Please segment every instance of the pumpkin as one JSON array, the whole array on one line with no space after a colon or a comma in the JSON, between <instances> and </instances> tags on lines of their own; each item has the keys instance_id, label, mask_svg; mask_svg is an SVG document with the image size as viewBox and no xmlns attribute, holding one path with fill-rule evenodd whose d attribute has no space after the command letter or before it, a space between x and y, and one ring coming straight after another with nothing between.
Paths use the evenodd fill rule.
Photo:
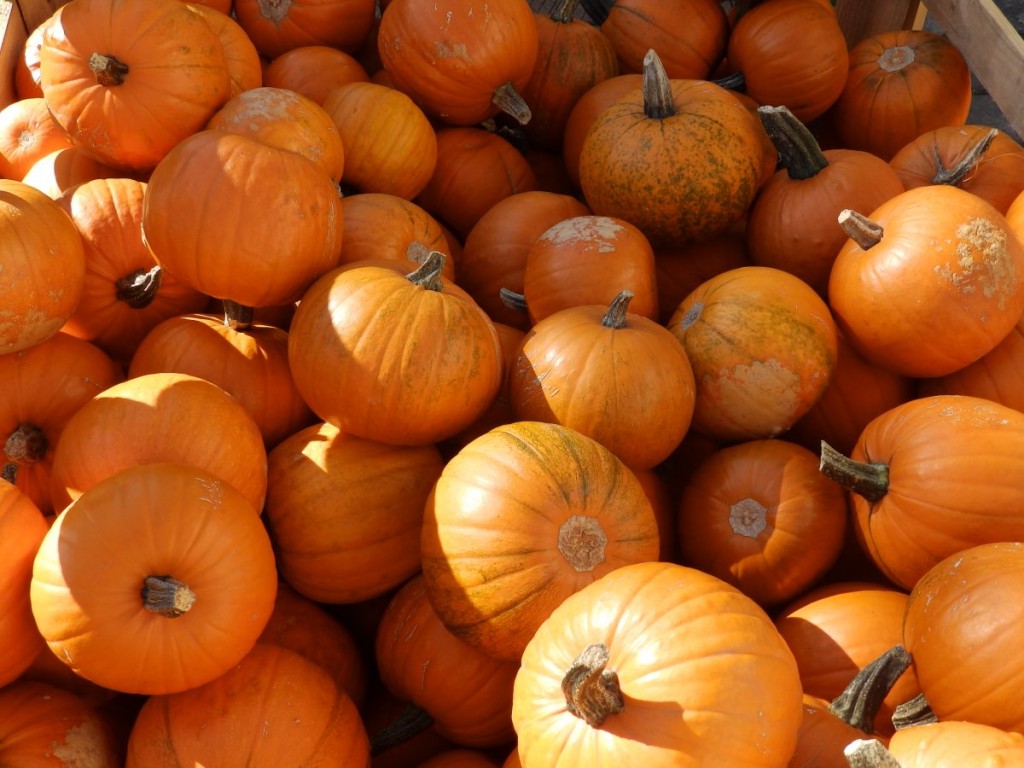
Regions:
<instances>
[{"instance_id":1,"label":"pumpkin","mask_svg":"<svg viewBox=\"0 0 1024 768\"><path fill-rule=\"evenodd\" d=\"M611 216L588 214L564 219L545 230L529 247L523 272L523 296L529 317L534 324L561 310L582 305L609 305L623 289L632 293L630 307L633 313L655 321L659 313L654 251L648 238L638 227L626 220Z\"/></svg>"},{"instance_id":2,"label":"pumpkin","mask_svg":"<svg viewBox=\"0 0 1024 768\"><path fill-rule=\"evenodd\" d=\"M45 19L29 31L22 48L21 54L16 60L14 66L14 94L17 100L43 96L40 85L39 58L45 24L50 19Z\"/></svg>"},{"instance_id":3,"label":"pumpkin","mask_svg":"<svg viewBox=\"0 0 1024 768\"><path fill-rule=\"evenodd\" d=\"M8 481L0 478L0 573L0 645L3 649L0 659L0 689L19 677L30 665L44 647L35 625L29 599L29 587L35 554L48 528L42 513L29 497Z\"/></svg>"},{"instance_id":4,"label":"pumpkin","mask_svg":"<svg viewBox=\"0 0 1024 768\"><path fill-rule=\"evenodd\" d=\"M930 184L949 184L973 193L990 203L1002 214L1006 214L1013 201L1024 189L1020 176L1020 169L1024 161L1024 147L1015 138L996 128L983 125L954 125L944 126L925 132L902 147L888 162L907 189Z\"/></svg>"},{"instance_id":5,"label":"pumpkin","mask_svg":"<svg viewBox=\"0 0 1024 768\"><path fill-rule=\"evenodd\" d=\"M271 60L297 47L311 45L322 45L340 49L351 54L360 47L372 28L375 12L375 3L371 0L299 0L285 4L262 0L234 0L233 9L236 18L262 56Z\"/></svg>"},{"instance_id":6,"label":"pumpkin","mask_svg":"<svg viewBox=\"0 0 1024 768\"><path fill-rule=\"evenodd\" d=\"M379 620L374 646L375 658L381 681L394 695L425 712L433 722L432 728L455 744L471 747L491 747L504 745L515 736L510 718L513 685L518 668L517 662L492 657L460 640L447 629L433 608L422 575L415 575L393 594Z\"/></svg>"},{"instance_id":7,"label":"pumpkin","mask_svg":"<svg viewBox=\"0 0 1024 768\"><path fill-rule=\"evenodd\" d=\"M207 121L206 128L242 135L273 147L301 154L311 160L336 182L342 178L346 156L341 136L334 122L321 105L291 90L263 86L249 89L232 97Z\"/></svg>"},{"instance_id":8,"label":"pumpkin","mask_svg":"<svg viewBox=\"0 0 1024 768\"><path fill-rule=\"evenodd\" d=\"M460 448L475 438L495 427L510 423L517 420L510 395L510 380L516 356L525 335L524 331L519 328L495 321L494 326L498 336L502 352L504 373L502 383L497 394L483 414L465 429L455 436L449 443Z\"/></svg>"},{"instance_id":9,"label":"pumpkin","mask_svg":"<svg viewBox=\"0 0 1024 768\"><path fill-rule=\"evenodd\" d=\"M124 378L121 368L105 353L94 345L61 332L46 341L20 352L0 356L0 437L4 441L0 457L2 477L17 486L46 515L53 511L50 493L50 475L56 446L65 424L77 410L93 397Z\"/></svg>"},{"instance_id":10,"label":"pumpkin","mask_svg":"<svg viewBox=\"0 0 1024 768\"><path fill-rule=\"evenodd\" d=\"M421 545L423 573L432 604L446 627L464 642L496 658L518 660L534 631L567 596L617 567L658 557L659 535L651 504L635 475L606 447L568 427L540 422L519 421L495 428L470 442L447 462L425 506Z\"/></svg>"},{"instance_id":11,"label":"pumpkin","mask_svg":"<svg viewBox=\"0 0 1024 768\"><path fill-rule=\"evenodd\" d=\"M847 503L844 491L818 471L818 456L806 448L781 440L761 439L720 448L698 466L685 485L678 506L676 525L682 563L703 570L733 585L763 606L775 606L795 599L818 581L838 558L846 532Z\"/></svg>"},{"instance_id":12,"label":"pumpkin","mask_svg":"<svg viewBox=\"0 0 1024 768\"><path fill-rule=\"evenodd\" d=\"M790 273L770 267L746 266L720 273L698 286L679 304L668 325L683 346L693 368L698 389L692 426L712 439L727 441L775 437L792 427L820 398L834 374L838 346L836 326L827 305L810 286Z\"/></svg>"},{"instance_id":13,"label":"pumpkin","mask_svg":"<svg viewBox=\"0 0 1024 768\"><path fill-rule=\"evenodd\" d=\"M598 441L632 468L650 469L665 460L679 445L690 426L694 406L695 386L689 359L671 332L655 321L628 310L633 294L622 290L608 306L582 305L552 313L532 327L520 344L509 371L509 399L517 419L562 424Z\"/></svg>"},{"instance_id":14,"label":"pumpkin","mask_svg":"<svg viewBox=\"0 0 1024 768\"><path fill-rule=\"evenodd\" d=\"M274 58L263 69L263 86L288 89L309 98L322 106L330 92L336 87L352 82L368 81L369 76L362 64L351 54L330 46L313 44L298 46Z\"/></svg>"},{"instance_id":15,"label":"pumpkin","mask_svg":"<svg viewBox=\"0 0 1024 768\"><path fill-rule=\"evenodd\" d=\"M642 90L632 90L599 114L585 137L579 159L579 183L586 202L595 214L621 218L640 228L656 248L691 240L706 239L721 233L744 214L754 198L762 176L763 150L757 121L739 101L720 86L702 80L669 80L656 52L650 50L645 59Z\"/></svg>"},{"instance_id":16,"label":"pumpkin","mask_svg":"<svg viewBox=\"0 0 1024 768\"><path fill-rule=\"evenodd\" d=\"M227 483L198 468L172 463L153 463L129 467L97 483L60 514L46 534L35 557L30 592L33 616L51 651L82 677L117 691L150 695L184 690L209 682L231 669L248 653L265 627L273 608L277 579L270 539L251 502Z\"/></svg>"},{"instance_id":17,"label":"pumpkin","mask_svg":"<svg viewBox=\"0 0 1024 768\"><path fill-rule=\"evenodd\" d=\"M415 198L429 182L436 167L438 150L435 130L422 110L405 94L398 90L374 83L357 81L335 87L324 99L323 108L337 128L346 152L347 161L342 182L358 192L391 194L409 200Z\"/></svg>"},{"instance_id":18,"label":"pumpkin","mask_svg":"<svg viewBox=\"0 0 1024 768\"><path fill-rule=\"evenodd\" d=\"M529 4L520 0L488 0L486 7L475 0L456 0L443 4L424 3L419 0L392 0L383 11L378 32L378 50L382 66L395 87L411 96L429 116L449 125L472 126L501 112L507 112L522 124L529 123L530 111L520 94L530 77L537 57L538 45L537 26Z\"/></svg>"},{"instance_id":19,"label":"pumpkin","mask_svg":"<svg viewBox=\"0 0 1024 768\"><path fill-rule=\"evenodd\" d=\"M823 297L827 297L829 278L834 259L848 237L836 222L841 211L847 208L872 211L888 199L904 191L904 185L896 171L879 157L868 152L841 148L822 150L813 135L787 107L761 106L758 113L778 151L781 166L760 189L747 215L746 235L750 261L754 264L782 269L800 277Z\"/></svg>"},{"instance_id":20,"label":"pumpkin","mask_svg":"<svg viewBox=\"0 0 1024 768\"><path fill-rule=\"evenodd\" d=\"M233 767L296 765L324 768L340 765L361 766L369 763L369 740L355 704L324 670L296 652L272 644L258 643L239 663L214 680L185 691L149 697L142 706L129 734L126 768L176 768L197 765Z\"/></svg>"},{"instance_id":21,"label":"pumpkin","mask_svg":"<svg viewBox=\"0 0 1024 768\"><path fill-rule=\"evenodd\" d=\"M0 688L0 764L36 768L65 768L70 765L87 765L91 768L118 768L122 763L110 729L99 712L75 694L49 684L31 681L20 681Z\"/></svg>"},{"instance_id":22,"label":"pumpkin","mask_svg":"<svg viewBox=\"0 0 1024 768\"><path fill-rule=\"evenodd\" d=\"M736 228L707 240L690 242L655 250L656 283L658 291L659 321L667 325L678 306L690 293L706 280L730 269L751 265L743 228Z\"/></svg>"},{"instance_id":23,"label":"pumpkin","mask_svg":"<svg viewBox=\"0 0 1024 768\"><path fill-rule=\"evenodd\" d=\"M706 765L784 766L793 752L801 719L801 690L794 657L762 609L736 589L703 572L673 563L649 562L621 566L563 600L527 643L514 687L512 715L518 738L518 752L523 768L550 765L555 761L568 765L641 765L657 768Z\"/></svg>"},{"instance_id":24,"label":"pumpkin","mask_svg":"<svg viewBox=\"0 0 1024 768\"><path fill-rule=\"evenodd\" d=\"M480 750L464 749L451 749L429 758L420 764L419 768L499 768L499 764L488 754Z\"/></svg>"},{"instance_id":25,"label":"pumpkin","mask_svg":"<svg viewBox=\"0 0 1024 768\"><path fill-rule=\"evenodd\" d=\"M127 362L144 336L157 324L178 314L201 311L206 305L209 297L185 284L163 270L143 243L142 234L143 204L146 186L144 182L122 177L86 181L67 190L56 201L71 216L82 238L86 259L86 269L82 295L74 311L61 329L66 333L92 342L119 361Z\"/></svg>"},{"instance_id":26,"label":"pumpkin","mask_svg":"<svg viewBox=\"0 0 1024 768\"><path fill-rule=\"evenodd\" d=\"M902 627L908 596L906 592L881 582L853 581L835 581L819 584L785 605L775 609L773 622L795 656L803 689L807 694L830 702L837 698L861 671L903 641ZM892 717L898 706L913 698L920 692L912 667L903 671L885 695L866 730L887 737L894 732Z\"/></svg>"},{"instance_id":27,"label":"pumpkin","mask_svg":"<svg viewBox=\"0 0 1024 768\"><path fill-rule=\"evenodd\" d=\"M908 727L897 732L889 742L888 747L890 753L902 768L935 768L942 765L952 765L983 768L986 764L1000 763L1008 766L1024 764L1024 736L1017 732L1009 732L985 724L962 721L943 721L945 722Z\"/></svg>"},{"instance_id":28,"label":"pumpkin","mask_svg":"<svg viewBox=\"0 0 1024 768\"><path fill-rule=\"evenodd\" d=\"M433 174L415 199L418 204L451 228L460 239L464 239L481 217L497 203L509 196L536 189L537 181L532 169L525 157L511 144L496 133L474 126L440 128L436 133L437 159Z\"/></svg>"},{"instance_id":29,"label":"pumpkin","mask_svg":"<svg viewBox=\"0 0 1024 768\"><path fill-rule=\"evenodd\" d=\"M335 266L340 252L343 229L340 195L331 177L307 158L293 152L278 149L240 135L215 130L198 131L177 145L151 174L144 199L143 236L157 261L187 284L211 296L254 307L293 303L316 278Z\"/></svg>"},{"instance_id":30,"label":"pumpkin","mask_svg":"<svg viewBox=\"0 0 1024 768\"><path fill-rule=\"evenodd\" d=\"M729 31L724 6L715 0L615 0L610 3L605 17L597 20L601 33L610 40L616 54L621 73L638 73L642 71L644 55L652 48L659 53L669 77L681 79L707 79L724 54Z\"/></svg>"},{"instance_id":31,"label":"pumpkin","mask_svg":"<svg viewBox=\"0 0 1024 768\"><path fill-rule=\"evenodd\" d=\"M34 163L21 179L24 183L42 192L52 199L57 199L73 187L88 181L104 178L120 178L125 176L125 172L97 160L80 149L74 146L58 149L43 156Z\"/></svg>"},{"instance_id":32,"label":"pumpkin","mask_svg":"<svg viewBox=\"0 0 1024 768\"><path fill-rule=\"evenodd\" d=\"M451 281L455 278L456 261L449 241L441 224L421 206L397 195L383 192L364 192L346 196L343 201L344 238L339 262L341 266L370 259L392 259L407 271L411 271L424 262L432 250L447 254L443 267L443 275Z\"/></svg>"},{"instance_id":33,"label":"pumpkin","mask_svg":"<svg viewBox=\"0 0 1024 768\"><path fill-rule=\"evenodd\" d=\"M620 73L613 42L595 26L575 16L580 0L560 0L549 12L535 12L538 37L538 54L530 78L521 93L531 111L531 117L523 132L531 147L555 151L561 150L564 129L570 112L580 96L595 84Z\"/></svg>"},{"instance_id":34,"label":"pumpkin","mask_svg":"<svg viewBox=\"0 0 1024 768\"><path fill-rule=\"evenodd\" d=\"M271 448L282 440L314 422L315 417L298 392L292 379L287 357L288 332L278 327L261 323L237 323L211 314L191 313L168 318L156 326L141 340L130 359L128 373L131 378L150 374L170 372L188 374L214 383L236 399L248 413L259 430L265 446Z\"/></svg>"},{"instance_id":35,"label":"pumpkin","mask_svg":"<svg viewBox=\"0 0 1024 768\"><path fill-rule=\"evenodd\" d=\"M290 325L288 352L290 368L300 394L318 417L356 436L396 445L422 445L439 442L458 433L483 413L497 393L503 376L500 344L490 318L463 292L459 296L441 277L444 255L434 251L425 263L407 275L386 267L338 268L321 277L304 295Z\"/></svg>"},{"instance_id":36,"label":"pumpkin","mask_svg":"<svg viewBox=\"0 0 1024 768\"><path fill-rule=\"evenodd\" d=\"M54 453L51 474L51 497L57 512L98 482L127 467L146 463L175 461L204 470L230 484L243 495L257 513L261 510L266 490L266 457L261 433L246 409L220 386L189 374L161 372L136 376L108 387L78 408L66 422Z\"/></svg>"},{"instance_id":37,"label":"pumpkin","mask_svg":"<svg viewBox=\"0 0 1024 768\"><path fill-rule=\"evenodd\" d=\"M53 119L43 97L31 97L17 100L0 110L0 177L16 180L21 180L35 162L49 153L71 145L70 140Z\"/></svg>"},{"instance_id":38,"label":"pumpkin","mask_svg":"<svg viewBox=\"0 0 1024 768\"><path fill-rule=\"evenodd\" d=\"M967 63L958 48L944 35L921 29L883 30L866 37L849 50L849 68L842 91L830 111L830 121L842 146L869 151L888 161L901 149L922 134L945 125L964 125L969 114L972 97L971 75Z\"/></svg>"},{"instance_id":39,"label":"pumpkin","mask_svg":"<svg viewBox=\"0 0 1024 768\"><path fill-rule=\"evenodd\" d=\"M583 144L590 128L601 112L629 93L641 90L643 76L639 73L619 74L596 83L579 97L569 114L563 131L562 150L562 159L569 180L575 188L579 188L579 165Z\"/></svg>"},{"instance_id":40,"label":"pumpkin","mask_svg":"<svg viewBox=\"0 0 1024 768\"><path fill-rule=\"evenodd\" d=\"M729 67L742 75L743 91L760 105L785 105L801 121L806 123L824 114L841 95L851 65L847 42L834 10L826 3L803 0L772 0L752 6L739 16L729 35L726 56Z\"/></svg>"},{"instance_id":41,"label":"pumpkin","mask_svg":"<svg viewBox=\"0 0 1024 768\"><path fill-rule=\"evenodd\" d=\"M999 211L972 193L947 185L930 185L907 190L887 201L870 213L845 210L839 219L849 237L837 255L829 278L828 299L837 323L852 345L869 361L900 374L913 377L940 377L963 367L990 351L1010 332L1024 309L1024 248Z\"/></svg>"},{"instance_id":42,"label":"pumpkin","mask_svg":"<svg viewBox=\"0 0 1024 768\"><path fill-rule=\"evenodd\" d=\"M507 305L501 298L502 288L519 293L523 291L523 275L531 247L549 228L565 220L589 214L589 209L581 202L570 195L534 190L511 195L496 203L482 215L466 237L459 263L458 284L470 294L492 319L525 330L531 325L528 313Z\"/></svg>"},{"instance_id":43,"label":"pumpkin","mask_svg":"<svg viewBox=\"0 0 1024 768\"><path fill-rule=\"evenodd\" d=\"M425 501L444 464L437 446L395 447L355 436L326 423L307 427L276 445L268 455L268 487L265 520L276 548L279 569L285 581L300 594L322 603L357 603L388 592L412 576L419 569L419 543Z\"/></svg>"},{"instance_id":44,"label":"pumpkin","mask_svg":"<svg viewBox=\"0 0 1024 768\"><path fill-rule=\"evenodd\" d=\"M207 2L193 2L189 4L190 8L204 19L217 34L222 44L231 85L230 93L232 97L242 92L261 86L263 74L261 57L252 40L233 16L233 0L207 0Z\"/></svg>"},{"instance_id":45,"label":"pumpkin","mask_svg":"<svg viewBox=\"0 0 1024 768\"><path fill-rule=\"evenodd\" d=\"M40 80L43 96L56 122L65 130L74 145L104 164L133 171L148 172L178 143L199 129L231 95L231 79L221 39L203 17L178 0L76 0L60 7L46 26L40 51Z\"/></svg>"}]
</instances>

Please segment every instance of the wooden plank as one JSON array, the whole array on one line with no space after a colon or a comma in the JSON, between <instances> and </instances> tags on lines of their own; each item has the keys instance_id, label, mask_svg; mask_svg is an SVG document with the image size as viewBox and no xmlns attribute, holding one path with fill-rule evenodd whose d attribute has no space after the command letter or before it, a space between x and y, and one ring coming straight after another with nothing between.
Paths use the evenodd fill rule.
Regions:
<instances>
[{"instance_id":1,"label":"wooden plank","mask_svg":"<svg viewBox=\"0 0 1024 768\"><path fill-rule=\"evenodd\" d=\"M1024 135L1024 41L992 0L925 0L929 17L943 29L949 39L963 54L971 70L1006 117L1007 121L1019 135Z\"/></svg>"},{"instance_id":2,"label":"wooden plank","mask_svg":"<svg viewBox=\"0 0 1024 768\"><path fill-rule=\"evenodd\" d=\"M0 108L7 106L16 100L13 75L17 58L23 49L26 36L26 32L19 13L13 0L0 0L0 48L0 79Z\"/></svg>"},{"instance_id":3,"label":"wooden plank","mask_svg":"<svg viewBox=\"0 0 1024 768\"><path fill-rule=\"evenodd\" d=\"M26 31L30 32L35 29L38 25L47 19L55 12L57 8L66 3L69 0L16 0L16 3L21 12Z\"/></svg>"},{"instance_id":4,"label":"wooden plank","mask_svg":"<svg viewBox=\"0 0 1024 768\"><path fill-rule=\"evenodd\" d=\"M908 28L914 24L920 5L920 0L836 0L834 5L838 20L851 47L866 37L880 32Z\"/></svg>"}]
</instances>

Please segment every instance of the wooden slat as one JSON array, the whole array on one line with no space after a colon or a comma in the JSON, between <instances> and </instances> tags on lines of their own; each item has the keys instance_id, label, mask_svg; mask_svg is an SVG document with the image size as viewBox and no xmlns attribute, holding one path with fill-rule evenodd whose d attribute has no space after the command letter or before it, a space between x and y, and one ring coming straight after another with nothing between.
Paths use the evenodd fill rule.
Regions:
<instances>
[{"instance_id":1,"label":"wooden slat","mask_svg":"<svg viewBox=\"0 0 1024 768\"><path fill-rule=\"evenodd\" d=\"M926 0L928 14L945 32L947 36L962 52L970 68L1017 133L1024 136L1024 41L992 0Z\"/></svg>"},{"instance_id":2,"label":"wooden slat","mask_svg":"<svg viewBox=\"0 0 1024 768\"><path fill-rule=\"evenodd\" d=\"M14 85L13 74L17 57L23 49L26 36L26 32L17 8L12 0L0 0L0 65L0 93L0 109L16 100Z\"/></svg>"},{"instance_id":3,"label":"wooden slat","mask_svg":"<svg viewBox=\"0 0 1024 768\"><path fill-rule=\"evenodd\" d=\"M837 17L850 47L866 37L880 32L913 27L920 4L920 0L836 0L835 7Z\"/></svg>"}]
</instances>

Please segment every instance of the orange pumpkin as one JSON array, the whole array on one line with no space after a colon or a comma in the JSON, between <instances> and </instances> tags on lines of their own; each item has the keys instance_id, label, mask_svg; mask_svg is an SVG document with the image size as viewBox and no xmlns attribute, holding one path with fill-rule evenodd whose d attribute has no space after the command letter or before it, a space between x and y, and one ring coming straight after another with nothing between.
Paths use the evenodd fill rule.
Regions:
<instances>
[{"instance_id":1,"label":"orange pumpkin","mask_svg":"<svg viewBox=\"0 0 1024 768\"><path fill-rule=\"evenodd\" d=\"M395 87L411 96L428 115L450 125L472 126L504 110L525 125L530 119L529 108L520 95L532 72L537 57L538 43L537 27L530 5L520 0L489 0L485 9L471 0L452 0L445 4L424 3L419 0L392 0L382 12L377 41L381 64Z\"/></svg>"},{"instance_id":2,"label":"orange pumpkin","mask_svg":"<svg viewBox=\"0 0 1024 768\"><path fill-rule=\"evenodd\" d=\"M562 152L563 163L570 182L578 189L579 183L579 164L583 146L587 133L600 113L624 96L634 91L640 92L643 78L639 72L632 74L621 74L606 79L595 84L580 96L570 112L563 131Z\"/></svg>"},{"instance_id":3,"label":"orange pumpkin","mask_svg":"<svg viewBox=\"0 0 1024 768\"><path fill-rule=\"evenodd\" d=\"M232 14L233 0L206 0L206 2L193 2L189 4L190 8L204 19L216 33L222 44L231 85L230 96L261 86L263 74L261 58L253 42ZM217 3L222 7L214 7Z\"/></svg>"},{"instance_id":4,"label":"orange pumpkin","mask_svg":"<svg viewBox=\"0 0 1024 768\"><path fill-rule=\"evenodd\" d=\"M651 504L637 478L611 451L573 429L555 424L521 421L495 428L470 442L447 462L426 504L422 535L422 569L433 607L451 633L491 656L517 661L531 636L552 610L568 596L608 572L629 563L656 559L659 549L659 535Z\"/></svg>"},{"instance_id":5,"label":"orange pumpkin","mask_svg":"<svg viewBox=\"0 0 1024 768\"><path fill-rule=\"evenodd\" d=\"M74 186L94 179L120 178L126 175L123 171L95 159L79 148L73 146L56 150L45 155L34 163L22 178L24 183L42 192L52 199L57 199Z\"/></svg>"},{"instance_id":6,"label":"orange pumpkin","mask_svg":"<svg viewBox=\"0 0 1024 768\"><path fill-rule=\"evenodd\" d=\"M523 768L561 763L568 765L623 765L667 768L682 765L773 767L785 765L793 752L801 719L801 688L794 657L762 609L736 589L703 572L672 563L650 562L620 566L564 600L538 629L526 647L515 683L512 714L518 737L518 752Z\"/></svg>"},{"instance_id":7,"label":"orange pumpkin","mask_svg":"<svg viewBox=\"0 0 1024 768\"><path fill-rule=\"evenodd\" d=\"M494 658L460 640L446 628L433 608L422 575L415 575L393 594L379 620L374 646L375 658L381 681L393 694L426 712L433 721L432 728L455 744L472 747L492 747L506 744L514 735L510 716L513 684L519 667L515 661Z\"/></svg>"},{"instance_id":8,"label":"orange pumpkin","mask_svg":"<svg viewBox=\"0 0 1024 768\"><path fill-rule=\"evenodd\" d=\"M809 285L787 272L768 267L748 266L722 272L701 284L680 303L669 323L690 359L698 386L693 423L694 428L711 438L724 441L774 437L785 432L819 400L834 374L837 351L837 331L828 307Z\"/></svg>"},{"instance_id":9,"label":"orange pumpkin","mask_svg":"<svg viewBox=\"0 0 1024 768\"><path fill-rule=\"evenodd\" d=\"M362 44L372 28L375 12L375 3L371 0L299 0L285 4L262 0L234 0L233 11L238 21L262 56L271 60L300 46L323 45L354 53Z\"/></svg>"},{"instance_id":10,"label":"orange pumpkin","mask_svg":"<svg viewBox=\"0 0 1024 768\"><path fill-rule=\"evenodd\" d=\"M257 513L261 510L266 490L266 455L260 430L244 407L217 384L188 374L162 372L142 375L111 385L78 408L65 425L54 453L51 475L51 496L58 511L100 481L129 466L154 462L176 461L206 471L234 486Z\"/></svg>"},{"instance_id":11,"label":"orange pumpkin","mask_svg":"<svg viewBox=\"0 0 1024 768\"><path fill-rule=\"evenodd\" d=\"M136 171L150 171L175 145L200 128L231 95L231 78L219 34L198 14L178 0L76 0L59 7L44 32L40 56L41 87L47 104L57 123L66 131L73 144L104 164Z\"/></svg>"},{"instance_id":12,"label":"orange pumpkin","mask_svg":"<svg viewBox=\"0 0 1024 768\"><path fill-rule=\"evenodd\" d=\"M587 133L579 157L579 181L586 201L595 214L621 218L640 228L656 248L691 240L706 239L721 233L743 215L754 198L762 177L763 153L761 134L755 118L736 98L720 86L701 80L669 80L654 50L646 56L642 90L633 90L600 113Z\"/></svg>"},{"instance_id":13,"label":"orange pumpkin","mask_svg":"<svg viewBox=\"0 0 1024 768\"><path fill-rule=\"evenodd\" d=\"M81 676L115 691L150 694L180 691L207 683L231 669L249 652L266 625L273 608L277 579L270 539L251 502L229 484L200 469L172 463L152 463L127 468L94 485L56 518L35 556L30 594L34 618L51 651Z\"/></svg>"},{"instance_id":14,"label":"orange pumpkin","mask_svg":"<svg viewBox=\"0 0 1024 768\"><path fill-rule=\"evenodd\" d=\"M862 40L849 51L849 69L843 89L830 111L830 121L842 146L869 151L888 161L901 149L922 134L945 125L964 125L968 116L972 98L972 86L969 68L962 54L945 35L922 29L883 30Z\"/></svg>"},{"instance_id":15,"label":"orange pumpkin","mask_svg":"<svg viewBox=\"0 0 1024 768\"><path fill-rule=\"evenodd\" d=\"M341 249L343 226L340 194L330 176L307 158L293 152L278 149L240 135L214 130L203 130L188 137L168 154L150 176L144 202L143 235L156 260L187 284L208 295L252 307L293 303L316 278L335 266Z\"/></svg>"},{"instance_id":16,"label":"orange pumpkin","mask_svg":"<svg viewBox=\"0 0 1024 768\"><path fill-rule=\"evenodd\" d=\"M0 110L0 177L16 180L21 180L35 162L49 153L72 145L67 136L54 120L43 97L31 97L17 100Z\"/></svg>"},{"instance_id":17,"label":"orange pumpkin","mask_svg":"<svg viewBox=\"0 0 1024 768\"><path fill-rule=\"evenodd\" d=\"M937 377L956 371L990 351L1011 331L1024 309L1024 248L1002 215L988 203L969 192L949 185L928 185L903 191L871 211L844 211L839 219L849 237L835 258L829 280L828 299L838 325L851 344L869 361L908 377Z\"/></svg>"},{"instance_id":18,"label":"orange pumpkin","mask_svg":"<svg viewBox=\"0 0 1024 768\"><path fill-rule=\"evenodd\" d=\"M118 768L123 765L110 728L98 711L77 695L47 683L22 681L0 688L0 764L38 768L63 768L84 761L91 768Z\"/></svg>"},{"instance_id":19,"label":"orange pumpkin","mask_svg":"<svg viewBox=\"0 0 1024 768\"><path fill-rule=\"evenodd\" d=\"M288 353L291 370L300 393L316 415L353 435L395 445L424 445L450 438L475 420L494 399L502 380L501 348L491 320L463 291L461 295L441 277L443 255L434 251L425 263L406 276L392 268L375 266L341 267L323 276L304 295L290 325ZM366 404L354 409L350 403Z\"/></svg>"},{"instance_id":20,"label":"orange pumpkin","mask_svg":"<svg viewBox=\"0 0 1024 768\"><path fill-rule=\"evenodd\" d=\"M266 65L263 71L263 86L289 89L309 98L322 106L330 92L336 87L352 82L368 81L369 75L359 61L350 54L330 46L313 44L296 47L276 57Z\"/></svg>"},{"instance_id":21,"label":"orange pumpkin","mask_svg":"<svg viewBox=\"0 0 1024 768\"><path fill-rule=\"evenodd\" d=\"M278 566L285 581L296 591L313 600L329 603L357 603L388 592L413 575L419 569L419 543L425 501L444 464L435 445L412 447L391 446L345 433L328 423L306 427L274 447L268 455L268 487L265 520L277 548Z\"/></svg>"},{"instance_id":22,"label":"orange pumpkin","mask_svg":"<svg viewBox=\"0 0 1024 768\"><path fill-rule=\"evenodd\" d=\"M369 763L369 740L355 704L322 668L294 651L276 645L259 643L224 675L205 684L181 692L149 697L141 708L129 735L126 768L175 768L186 765L236 767L300 765L318 768L343 765L360 767Z\"/></svg>"},{"instance_id":23,"label":"orange pumpkin","mask_svg":"<svg viewBox=\"0 0 1024 768\"><path fill-rule=\"evenodd\" d=\"M73 221L54 201L38 190L20 181L0 179L0 250L3 254L3 269L0 275L0 294L3 306L0 328L0 355L18 352L48 339L57 333L74 311L83 292L85 273L85 254L82 239Z\"/></svg>"},{"instance_id":24,"label":"orange pumpkin","mask_svg":"<svg viewBox=\"0 0 1024 768\"><path fill-rule=\"evenodd\" d=\"M1024 735L1018 732L1010 732L984 724L964 721L944 721L936 723L908 727L895 733L888 745L889 752L902 768L934 768L939 765L978 766L995 763L1012 766L1024 764Z\"/></svg>"},{"instance_id":25,"label":"orange pumpkin","mask_svg":"<svg viewBox=\"0 0 1024 768\"><path fill-rule=\"evenodd\" d=\"M1 455L2 477L17 486L45 515L52 512L50 475L56 446L65 424L77 410L92 398L123 379L123 371L107 354L94 345L61 332L46 341L20 352L0 356L0 438L4 439Z\"/></svg>"},{"instance_id":26,"label":"orange pumpkin","mask_svg":"<svg viewBox=\"0 0 1024 768\"><path fill-rule=\"evenodd\" d=\"M66 333L92 342L118 360L127 363L144 336L161 321L182 313L201 311L206 305L209 297L183 283L160 267L144 244L142 237L143 204L146 186L144 182L122 178L88 180L69 189L56 202L68 212L82 237L86 258L86 271L82 295L75 310L61 329Z\"/></svg>"},{"instance_id":27,"label":"orange pumpkin","mask_svg":"<svg viewBox=\"0 0 1024 768\"><path fill-rule=\"evenodd\" d=\"M847 501L842 489L819 472L817 454L785 440L752 440L720 448L698 466L683 489L677 512L677 532L682 562L729 582L763 606L775 606L795 599L818 581L838 558L847 529Z\"/></svg>"}]
</instances>

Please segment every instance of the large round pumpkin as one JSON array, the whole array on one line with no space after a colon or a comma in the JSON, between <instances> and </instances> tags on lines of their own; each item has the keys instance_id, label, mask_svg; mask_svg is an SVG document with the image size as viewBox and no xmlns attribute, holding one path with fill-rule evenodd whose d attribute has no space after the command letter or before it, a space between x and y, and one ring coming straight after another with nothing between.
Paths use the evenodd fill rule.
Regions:
<instances>
[{"instance_id":1,"label":"large round pumpkin","mask_svg":"<svg viewBox=\"0 0 1024 768\"><path fill-rule=\"evenodd\" d=\"M638 479L610 450L569 427L539 422L519 421L493 429L468 443L445 466L425 507L422 541L422 568L432 604L448 630L471 645L499 658L517 660L531 636L551 611L569 595L613 569L629 563L657 559L660 539L652 507Z\"/></svg>"},{"instance_id":2,"label":"large round pumpkin","mask_svg":"<svg viewBox=\"0 0 1024 768\"><path fill-rule=\"evenodd\" d=\"M703 572L672 563L650 562L619 567L566 599L539 628L525 649L515 685L512 711L522 768L535 768L557 764L643 766L650 768L721 766L785 767L794 749L802 712L800 682L793 656L763 610L733 587Z\"/></svg>"},{"instance_id":3,"label":"large round pumpkin","mask_svg":"<svg viewBox=\"0 0 1024 768\"><path fill-rule=\"evenodd\" d=\"M220 37L203 17L178 0L76 0L60 7L46 27L40 52L41 89L52 114L78 148L109 166L136 171L149 171L178 143L202 127L216 109L230 97L232 82Z\"/></svg>"},{"instance_id":4,"label":"large round pumpkin","mask_svg":"<svg viewBox=\"0 0 1024 768\"><path fill-rule=\"evenodd\" d=\"M197 468L169 462L128 467L91 488L60 514L45 536L34 561L30 600L36 624L52 652L81 676L115 691L148 694L169 693L199 686L224 674L248 653L263 630L273 610L277 576L270 539L251 502L225 482Z\"/></svg>"}]
</instances>

